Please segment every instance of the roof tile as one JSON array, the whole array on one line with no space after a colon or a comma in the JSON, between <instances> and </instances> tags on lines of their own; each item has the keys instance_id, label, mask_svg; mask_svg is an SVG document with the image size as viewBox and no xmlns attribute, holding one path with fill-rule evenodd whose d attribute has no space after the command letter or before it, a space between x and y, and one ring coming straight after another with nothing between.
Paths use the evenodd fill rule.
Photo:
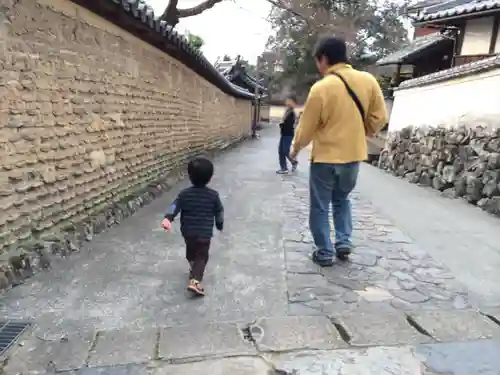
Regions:
<instances>
[{"instance_id":1,"label":"roof tile","mask_svg":"<svg viewBox=\"0 0 500 375\"><path fill-rule=\"evenodd\" d=\"M450 38L448 37L437 33L435 34L431 34L416 38L407 46L377 61L376 64L380 66L383 65L400 64L405 63L406 60L413 55L414 55Z\"/></svg>"},{"instance_id":2,"label":"roof tile","mask_svg":"<svg viewBox=\"0 0 500 375\"><path fill-rule=\"evenodd\" d=\"M455 16L475 13L489 10L498 9L500 10L500 0L452 0L444 3L425 8L423 14L416 18L416 22L423 22L441 19Z\"/></svg>"},{"instance_id":3,"label":"roof tile","mask_svg":"<svg viewBox=\"0 0 500 375\"><path fill-rule=\"evenodd\" d=\"M461 65L417 78L405 81L395 90L398 90L427 85L460 77L472 74L476 74L483 71L500 68L500 54L486 59L467 64Z\"/></svg>"},{"instance_id":4,"label":"roof tile","mask_svg":"<svg viewBox=\"0 0 500 375\"><path fill-rule=\"evenodd\" d=\"M223 91L230 95L241 98L250 99L254 98L253 94L233 84L224 77L203 55L200 51L194 48L184 36L180 34L170 25L156 16L152 7L146 4L144 0L106 0L92 1L70 0L81 5L86 6L91 10L102 8L112 3L117 6L117 11L121 11L130 14L136 21L149 27L166 39L167 43L171 44L185 54L179 60L184 63L189 61L197 67L198 73L213 83ZM143 40L150 42L147 37L143 36Z\"/></svg>"}]
</instances>

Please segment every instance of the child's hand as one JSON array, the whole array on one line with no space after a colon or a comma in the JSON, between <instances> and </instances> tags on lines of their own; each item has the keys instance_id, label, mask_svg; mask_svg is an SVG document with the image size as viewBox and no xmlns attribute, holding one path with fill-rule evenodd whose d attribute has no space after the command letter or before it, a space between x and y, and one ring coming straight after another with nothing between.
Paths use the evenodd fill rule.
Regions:
<instances>
[{"instance_id":1,"label":"child's hand","mask_svg":"<svg viewBox=\"0 0 500 375\"><path fill-rule=\"evenodd\" d=\"M171 227L171 222L167 219L165 218L162 222L162 226L166 231L170 231Z\"/></svg>"}]
</instances>

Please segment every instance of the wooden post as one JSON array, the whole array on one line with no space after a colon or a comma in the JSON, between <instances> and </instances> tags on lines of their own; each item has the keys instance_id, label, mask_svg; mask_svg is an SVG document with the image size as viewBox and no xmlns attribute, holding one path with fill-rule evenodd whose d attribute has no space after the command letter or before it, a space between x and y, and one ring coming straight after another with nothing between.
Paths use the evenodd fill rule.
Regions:
<instances>
[{"instance_id":1,"label":"wooden post","mask_svg":"<svg viewBox=\"0 0 500 375\"><path fill-rule=\"evenodd\" d=\"M254 120L252 126L252 138L257 138L257 127L260 116L260 94L259 90L260 70L260 57L257 57L256 70L256 84L254 94L255 95L254 104L255 108L254 109Z\"/></svg>"},{"instance_id":2,"label":"wooden post","mask_svg":"<svg viewBox=\"0 0 500 375\"><path fill-rule=\"evenodd\" d=\"M397 71L396 74L394 87L398 87L400 83L401 79L401 75L402 65L401 63L398 63L397 67Z\"/></svg>"}]
</instances>

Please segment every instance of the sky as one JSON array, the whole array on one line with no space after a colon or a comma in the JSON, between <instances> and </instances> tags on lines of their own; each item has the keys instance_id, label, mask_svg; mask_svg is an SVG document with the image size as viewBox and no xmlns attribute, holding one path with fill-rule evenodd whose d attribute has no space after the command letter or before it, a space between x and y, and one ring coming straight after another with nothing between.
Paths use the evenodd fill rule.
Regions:
<instances>
[{"instance_id":1,"label":"sky","mask_svg":"<svg viewBox=\"0 0 500 375\"><path fill-rule=\"evenodd\" d=\"M266 19L271 9L270 4L265 0L225 0L197 16L182 19L177 27L178 31L183 32L187 30L203 38L205 44L202 49L205 56L210 62L214 63L218 57L227 54L233 58L240 54L243 58L251 63L255 63L258 56L264 51L265 45L272 31L270 24ZM168 3L168 0L145 0L153 8L156 14L161 14ZM203 0L179 0L179 8L189 8L199 4Z\"/></svg>"}]
</instances>

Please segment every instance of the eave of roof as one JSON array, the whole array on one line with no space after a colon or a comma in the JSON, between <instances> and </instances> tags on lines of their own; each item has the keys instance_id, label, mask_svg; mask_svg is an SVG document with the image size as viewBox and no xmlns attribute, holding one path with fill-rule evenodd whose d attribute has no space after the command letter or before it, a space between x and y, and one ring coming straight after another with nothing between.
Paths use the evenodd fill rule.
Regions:
<instances>
[{"instance_id":1,"label":"eave of roof","mask_svg":"<svg viewBox=\"0 0 500 375\"><path fill-rule=\"evenodd\" d=\"M410 11L419 9L435 5L441 1L442 0L421 0L413 3L408 6L408 10Z\"/></svg>"},{"instance_id":2,"label":"eave of roof","mask_svg":"<svg viewBox=\"0 0 500 375\"><path fill-rule=\"evenodd\" d=\"M248 99L255 99L254 95L229 82L203 55L200 51L193 47L185 37L179 33L164 21L160 21L159 17L155 16L153 9L141 0L69 0L86 8L155 47L174 57L227 94L237 98Z\"/></svg>"},{"instance_id":3,"label":"eave of roof","mask_svg":"<svg viewBox=\"0 0 500 375\"><path fill-rule=\"evenodd\" d=\"M402 90L410 88L423 86L457 78L473 74L477 74L481 72L500 68L500 54L489 58L471 63L458 66L448 69L413 79L402 82L396 90Z\"/></svg>"},{"instance_id":4,"label":"eave of roof","mask_svg":"<svg viewBox=\"0 0 500 375\"><path fill-rule=\"evenodd\" d=\"M243 88L247 89L248 86L249 91L255 92L256 87L262 93L267 91L266 87L259 83L257 81L255 78L249 75L245 67L238 60L230 66L225 66L222 73L230 82L234 82L239 79L246 87ZM219 67L219 72L220 70L223 67Z\"/></svg>"},{"instance_id":5,"label":"eave of roof","mask_svg":"<svg viewBox=\"0 0 500 375\"><path fill-rule=\"evenodd\" d=\"M456 0L454 1L450 1L446 3L428 7L424 10L423 14L415 18L415 24L420 24L435 21L443 21L449 18L458 18L470 16L476 14L481 14L495 12L500 12L500 0L469 1L465 2L462 0Z\"/></svg>"},{"instance_id":6,"label":"eave of roof","mask_svg":"<svg viewBox=\"0 0 500 375\"><path fill-rule=\"evenodd\" d=\"M428 49L436 46L450 39L450 38L444 35L438 34L430 34L425 36L419 37L415 39L407 46L377 61L375 65L379 66L397 64L404 64L409 62L413 58Z\"/></svg>"}]
</instances>

